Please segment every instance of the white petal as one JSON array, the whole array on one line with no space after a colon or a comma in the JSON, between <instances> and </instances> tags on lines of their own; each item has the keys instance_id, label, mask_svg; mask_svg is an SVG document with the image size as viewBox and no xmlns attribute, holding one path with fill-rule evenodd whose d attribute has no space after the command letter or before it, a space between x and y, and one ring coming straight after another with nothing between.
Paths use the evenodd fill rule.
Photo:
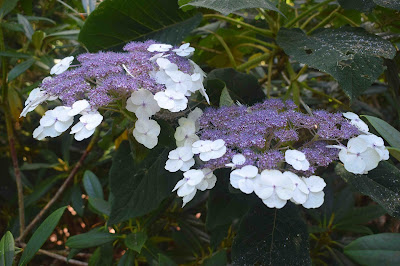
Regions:
<instances>
[{"instance_id":1,"label":"white petal","mask_svg":"<svg viewBox=\"0 0 400 266\"><path fill-rule=\"evenodd\" d=\"M323 191L314 193L313 192L309 194L307 200L301 205L306 208L317 208L321 206L323 204L324 200L324 192Z\"/></svg>"},{"instance_id":2,"label":"white petal","mask_svg":"<svg viewBox=\"0 0 400 266\"><path fill-rule=\"evenodd\" d=\"M240 179L238 183L239 188L242 192L246 194L250 194L254 191L254 187L253 180L249 179Z\"/></svg>"},{"instance_id":3,"label":"white petal","mask_svg":"<svg viewBox=\"0 0 400 266\"><path fill-rule=\"evenodd\" d=\"M78 100L80 101L76 101L72 106L72 108L68 113L69 116L74 116L78 114L90 106L88 101L86 100Z\"/></svg>"},{"instance_id":4,"label":"white petal","mask_svg":"<svg viewBox=\"0 0 400 266\"><path fill-rule=\"evenodd\" d=\"M165 169L171 172L175 172L179 170L183 165L183 161L179 160L169 159L166 161Z\"/></svg>"},{"instance_id":5,"label":"white petal","mask_svg":"<svg viewBox=\"0 0 400 266\"><path fill-rule=\"evenodd\" d=\"M270 208L277 208L279 209L286 205L284 204L288 201L280 199L276 194L277 193L273 193L271 196L265 199L263 199L263 203L269 207Z\"/></svg>"},{"instance_id":6,"label":"white petal","mask_svg":"<svg viewBox=\"0 0 400 266\"><path fill-rule=\"evenodd\" d=\"M307 186L311 193L312 192L319 192L323 190L326 185L325 181L321 177L312 175L308 178L303 178L303 179Z\"/></svg>"}]
</instances>

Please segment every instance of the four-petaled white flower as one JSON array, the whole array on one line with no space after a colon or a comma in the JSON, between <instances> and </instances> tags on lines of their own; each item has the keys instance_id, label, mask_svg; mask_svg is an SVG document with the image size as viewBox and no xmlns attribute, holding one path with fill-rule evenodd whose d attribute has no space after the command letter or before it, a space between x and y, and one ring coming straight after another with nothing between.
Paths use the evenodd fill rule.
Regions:
<instances>
[{"instance_id":1,"label":"four-petaled white flower","mask_svg":"<svg viewBox=\"0 0 400 266\"><path fill-rule=\"evenodd\" d=\"M318 176L311 176L308 178L303 177L302 179L306 185L309 192L307 199L304 203L302 203L303 207L308 208L317 208L321 206L323 204L324 200L324 194L323 190L326 185L325 181L320 177Z\"/></svg>"},{"instance_id":2,"label":"four-petaled white flower","mask_svg":"<svg viewBox=\"0 0 400 266\"><path fill-rule=\"evenodd\" d=\"M148 119L144 119L142 120L140 119L136 121L134 130L133 131L133 135L138 142L142 144L146 147L150 149L154 148L157 145L158 141L158 136L160 133L161 129L159 125L155 120Z\"/></svg>"},{"instance_id":3,"label":"four-petaled white flower","mask_svg":"<svg viewBox=\"0 0 400 266\"><path fill-rule=\"evenodd\" d=\"M169 51L172 47L172 45L166 44L152 44L146 49L150 52L165 52Z\"/></svg>"},{"instance_id":4,"label":"four-petaled white flower","mask_svg":"<svg viewBox=\"0 0 400 266\"><path fill-rule=\"evenodd\" d=\"M103 117L98 111L87 113L86 113L82 115L79 119L80 121L71 128L71 130L70 134L75 134L74 136L75 140L80 141L84 139L88 138L93 135L97 126L101 124Z\"/></svg>"},{"instance_id":5,"label":"four-petaled white flower","mask_svg":"<svg viewBox=\"0 0 400 266\"><path fill-rule=\"evenodd\" d=\"M43 138L47 137L56 137L60 135L65 131L72 125L73 121L73 116L69 116L68 113L71 109L70 107L59 106L54 109L46 111L44 115L40 120L40 126L33 131L33 137L39 140L45 139Z\"/></svg>"},{"instance_id":6,"label":"four-petaled white flower","mask_svg":"<svg viewBox=\"0 0 400 266\"><path fill-rule=\"evenodd\" d=\"M191 145L195 142L199 140L199 137L195 134L196 132L196 126L195 124L196 122L190 119L186 118L180 118L178 122L180 126L176 129L174 136L176 140L176 143L178 147L184 146L188 146L191 147Z\"/></svg>"},{"instance_id":7,"label":"four-petaled white flower","mask_svg":"<svg viewBox=\"0 0 400 266\"><path fill-rule=\"evenodd\" d=\"M56 74L54 75L58 75L62 73L68 69L74 59L74 57L72 56L70 56L63 59L51 68L50 73L51 75Z\"/></svg>"},{"instance_id":8,"label":"four-petaled white flower","mask_svg":"<svg viewBox=\"0 0 400 266\"><path fill-rule=\"evenodd\" d=\"M236 167L244 164L246 160L245 156L244 156L241 154L237 154L232 157L232 162L224 165L227 167L230 167L231 169L235 169Z\"/></svg>"},{"instance_id":9,"label":"four-petaled white flower","mask_svg":"<svg viewBox=\"0 0 400 266\"><path fill-rule=\"evenodd\" d=\"M254 191L256 177L258 174L258 168L254 166L250 165L247 165L240 169L237 169L231 172L230 177L230 182L233 187L237 189L240 189L243 193L250 194Z\"/></svg>"},{"instance_id":10,"label":"four-petaled white flower","mask_svg":"<svg viewBox=\"0 0 400 266\"><path fill-rule=\"evenodd\" d=\"M261 174L256 180L254 190L258 197L262 199L263 203L270 208L282 208L286 203L292 197L295 186L290 177L284 174L277 170L264 170Z\"/></svg>"},{"instance_id":11,"label":"four-petaled white flower","mask_svg":"<svg viewBox=\"0 0 400 266\"><path fill-rule=\"evenodd\" d=\"M362 121L358 115L352 112L347 112L342 115L346 118L350 119L350 123L356 127L362 132L364 133L368 133L369 131L368 125L363 121Z\"/></svg>"},{"instance_id":12,"label":"four-petaled white flower","mask_svg":"<svg viewBox=\"0 0 400 266\"><path fill-rule=\"evenodd\" d=\"M190 147L178 147L178 148L169 152L168 158L169 158L166 162L165 169L171 172L175 172L179 170L184 171L188 171L195 163L193 156L194 156Z\"/></svg>"},{"instance_id":13,"label":"four-petaled white flower","mask_svg":"<svg viewBox=\"0 0 400 266\"><path fill-rule=\"evenodd\" d=\"M190 47L190 43L185 43L178 48L173 50L176 54L183 57L189 56L196 50L192 47Z\"/></svg>"},{"instance_id":14,"label":"four-petaled white flower","mask_svg":"<svg viewBox=\"0 0 400 266\"><path fill-rule=\"evenodd\" d=\"M283 175L288 176L292 181L295 186L292 197L290 200L295 203L298 204L302 204L305 202L306 202L309 192L307 186L303 180L295 174L291 172L287 171L288 172L284 172Z\"/></svg>"},{"instance_id":15,"label":"four-petaled white flower","mask_svg":"<svg viewBox=\"0 0 400 266\"><path fill-rule=\"evenodd\" d=\"M45 101L50 100L54 100L58 98L57 96L52 96L46 92L41 90L40 88L34 88L30 93L26 101L25 102L25 106L20 115L20 117L25 117L27 113L33 111L38 106Z\"/></svg>"},{"instance_id":16,"label":"four-petaled white flower","mask_svg":"<svg viewBox=\"0 0 400 266\"><path fill-rule=\"evenodd\" d=\"M201 140L197 141L192 144L192 150L194 154L199 154L199 158L203 161L208 161L212 159L216 159L221 157L225 154L226 150L225 141L221 139L220 139L213 141L207 140L205 141Z\"/></svg>"},{"instance_id":17,"label":"four-petaled white flower","mask_svg":"<svg viewBox=\"0 0 400 266\"><path fill-rule=\"evenodd\" d=\"M389 158L389 152L385 146L384 145L384 140L381 138L375 135L371 134L367 135L361 135L358 137L364 140L368 143L368 147L373 148L380 156L380 160L388 160Z\"/></svg>"},{"instance_id":18,"label":"four-petaled white flower","mask_svg":"<svg viewBox=\"0 0 400 266\"><path fill-rule=\"evenodd\" d=\"M172 191L176 191L177 189L177 194L179 197L183 197L183 205L182 207L186 205L186 203L190 201L195 195L197 190L196 186L203 180L205 176L202 170L196 170L193 169L189 170L183 174L184 178L179 181L178 182Z\"/></svg>"},{"instance_id":19,"label":"four-petaled white flower","mask_svg":"<svg viewBox=\"0 0 400 266\"><path fill-rule=\"evenodd\" d=\"M172 112L178 112L186 109L188 100L183 93L177 92L173 90L164 90L166 91L161 91L156 93L154 97L154 98L157 102L160 108L167 109Z\"/></svg>"},{"instance_id":20,"label":"four-petaled white flower","mask_svg":"<svg viewBox=\"0 0 400 266\"><path fill-rule=\"evenodd\" d=\"M285 153L285 161L293 167L294 169L299 170L305 171L308 170L310 165L304 153L296 150L287 150Z\"/></svg>"},{"instance_id":21,"label":"four-petaled white flower","mask_svg":"<svg viewBox=\"0 0 400 266\"><path fill-rule=\"evenodd\" d=\"M72 106L72 108L68 113L68 115L73 116L74 116L81 113L82 114L84 112L89 110L90 109L90 105L88 101L86 100L78 100L80 101L76 101Z\"/></svg>"},{"instance_id":22,"label":"four-petaled white flower","mask_svg":"<svg viewBox=\"0 0 400 266\"><path fill-rule=\"evenodd\" d=\"M185 73L180 71L176 71L169 73L166 71L167 75L171 78L166 80L165 85L168 91L169 90L173 90L180 93L187 94L187 92L191 90L193 84L191 76Z\"/></svg>"},{"instance_id":23,"label":"four-petaled white flower","mask_svg":"<svg viewBox=\"0 0 400 266\"><path fill-rule=\"evenodd\" d=\"M154 95L149 91L145 89L140 89L136 91L134 91L131 95L131 97L127 99L126 108L129 111L134 112L137 118L140 119L147 119L158 112L160 109L159 105L158 105L156 100L154 99Z\"/></svg>"},{"instance_id":24,"label":"four-petaled white flower","mask_svg":"<svg viewBox=\"0 0 400 266\"><path fill-rule=\"evenodd\" d=\"M196 187L198 190L204 191L207 189L211 189L214 187L217 180L216 176L213 173L210 168L204 168L200 170L203 172L204 176L203 180L198 184L197 183Z\"/></svg>"}]
</instances>

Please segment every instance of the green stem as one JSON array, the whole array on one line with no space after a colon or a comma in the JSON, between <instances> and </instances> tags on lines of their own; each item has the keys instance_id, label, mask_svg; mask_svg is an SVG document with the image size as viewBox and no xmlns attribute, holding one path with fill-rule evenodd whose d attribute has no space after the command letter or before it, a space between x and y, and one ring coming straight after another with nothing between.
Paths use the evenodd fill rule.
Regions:
<instances>
[{"instance_id":1,"label":"green stem","mask_svg":"<svg viewBox=\"0 0 400 266\"><path fill-rule=\"evenodd\" d=\"M320 3L302 13L297 17L293 19L284 25L284 27L288 28L294 25L299 21L311 13L315 10L335 0L327 0L325 1Z\"/></svg>"},{"instance_id":2,"label":"green stem","mask_svg":"<svg viewBox=\"0 0 400 266\"><path fill-rule=\"evenodd\" d=\"M268 67L268 73L267 90L267 97L270 98L270 94L272 89L272 78L273 62L274 56L272 56L269 58Z\"/></svg>"},{"instance_id":3,"label":"green stem","mask_svg":"<svg viewBox=\"0 0 400 266\"><path fill-rule=\"evenodd\" d=\"M239 36L235 36L235 38L239 38L244 39L258 43L267 47L273 48L276 49L278 48L278 46L274 44L262 41L256 38L254 38L249 36L241 35L237 35Z\"/></svg>"},{"instance_id":4,"label":"green stem","mask_svg":"<svg viewBox=\"0 0 400 266\"><path fill-rule=\"evenodd\" d=\"M290 81L297 81L299 77L303 74L304 74L305 70L306 72L308 68L308 65L304 65L302 68L295 77Z\"/></svg>"},{"instance_id":5,"label":"green stem","mask_svg":"<svg viewBox=\"0 0 400 266\"><path fill-rule=\"evenodd\" d=\"M329 99L329 101L332 101L340 105L344 105L344 103L343 103L339 100L337 100L337 99L330 96L309 86L306 82L301 82L300 84L306 89L318 95L325 97Z\"/></svg>"},{"instance_id":6,"label":"green stem","mask_svg":"<svg viewBox=\"0 0 400 266\"><path fill-rule=\"evenodd\" d=\"M229 47L222 37L214 32L207 30L206 31L214 35L221 44L225 50L227 54L231 64L235 69L236 67L236 62L234 57Z\"/></svg>"},{"instance_id":7,"label":"green stem","mask_svg":"<svg viewBox=\"0 0 400 266\"><path fill-rule=\"evenodd\" d=\"M260 50L264 52L264 53L268 53L271 51L266 48L262 46L256 44L250 43L242 43L240 44L235 47L238 47L236 48L245 46L255 48Z\"/></svg>"},{"instance_id":8,"label":"green stem","mask_svg":"<svg viewBox=\"0 0 400 266\"><path fill-rule=\"evenodd\" d=\"M211 14L206 14L202 16L207 19L213 18L217 19L224 20L233 24L239 25L244 28L255 31L256 32L269 37L273 37L274 35L272 31L264 29L259 28L247 23L228 17L222 16L223 15Z\"/></svg>"},{"instance_id":9,"label":"green stem","mask_svg":"<svg viewBox=\"0 0 400 266\"><path fill-rule=\"evenodd\" d=\"M324 26L336 15L337 11L339 11L341 7L339 6L326 17L322 21L309 31L307 32L308 36L310 34L317 29L322 27Z\"/></svg>"},{"instance_id":10,"label":"green stem","mask_svg":"<svg viewBox=\"0 0 400 266\"><path fill-rule=\"evenodd\" d=\"M253 59L248 61L237 67L238 72L239 71L243 71L250 67L255 65L261 62L270 58L271 54L272 53L266 53L264 54L259 56Z\"/></svg>"},{"instance_id":11,"label":"green stem","mask_svg":"<svg viewBox=\"0 0 400 266\"><path fill-rule=\"evenodd\" d=\"M336 13L336 16L347 21L351 26L355 27L359 27L360 25L352 20L346 16L340 13Z\"/></svg>"},{"instance_id":12,"label":"green stem","mask_svg":"<svg viewBox=\"0 0 400 266\"><path fill-rule=\"evenodd\" d=\"M310 21L322 13L320 12L316 12L316 13L309 17L300 27L300 29L304 29L309 23Z\"/></svg>"}]
</instances>

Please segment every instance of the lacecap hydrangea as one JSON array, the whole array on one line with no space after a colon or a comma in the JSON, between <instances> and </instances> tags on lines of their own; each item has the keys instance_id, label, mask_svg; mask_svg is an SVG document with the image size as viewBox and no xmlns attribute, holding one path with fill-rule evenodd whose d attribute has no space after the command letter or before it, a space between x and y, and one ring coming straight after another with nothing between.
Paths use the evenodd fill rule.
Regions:
<instances>
[{"instance_id":1,"label":"lacecap hydrangea","mask_svg":"<svg viewBox=\"0 0 400 266\"><path fill-rule=\"evenodd\" d=\"M187 58L195 51L188 43L177 47L167 44L160 44L150 40L145 42L131 42L123 48L124 52L103 52L82 54L77 57L77 64L71 65L74 60L72 56L63 59L52 68L50 72L51 76L44 79L39 88L33 89L26 101L21 116L24 116L41 104L46 101L60 100L63 105L47 111L40 121L40 125L33 133L34 137L41 140L47 137L55 137L60 135L71 127L70 133L79 141L90 137L103 120L101 109L108 106L124 108L135 114L137 119L133 133L137 141L148 148L152 148L157 145L160 127L156 121L151 118L162 109L172 112L179 112L187 109L188 97L198 91L209 101L203 85L205 74L197 64ZM79 114L79 122L72 126L74 119Z\"/></svg>"},{"instance_id":2,"label":"lacecap hydrangea","mask_svg":"<svg viewBox=\"0 0 400 266\"><path fill-rule=\"evenodd\" d=\"M210 189L215 185L216 177L212 172L217 169L230 168L230 185L246 194L255 193L269 208L282 208L289 200L306 208L317 208L323 205L325 181L315 174L318 168L326 167L335 160L340 159L347 171L357 174L365 174L377 166L379 161L388 159L389 155L382 139L368 132L368 127L355 113L330 113L319 109L308 114L297 111L297 106L291 101L284 101L277 99L270 99L252 106L236 105L213 108L208 108L203 112L197 108L185 118L180 118L175 134L177 148L170 153L164 169L172 172L183 171L183 179L179 181L174 189L183 200L184 205L192 199L198 190Z\"/></svg>"}]
</instances>

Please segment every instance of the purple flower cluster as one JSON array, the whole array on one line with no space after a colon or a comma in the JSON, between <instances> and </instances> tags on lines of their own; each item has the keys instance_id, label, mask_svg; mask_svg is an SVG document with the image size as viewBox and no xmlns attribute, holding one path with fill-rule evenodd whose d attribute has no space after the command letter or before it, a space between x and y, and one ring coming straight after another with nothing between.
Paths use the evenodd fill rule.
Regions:
<instances>
[{"instance_id":1,"label":"purple flower cluster","mask_svg":"<svg viewBox=\"0 0 400 266\"><path fill-rule=\"evenodd\" d=\"M315 111L311 114L307 114L297 111L297 106L291 101L284 101L277 99L271 99L249 107L235 105L227 107L206 109L199 120L200 128L197 133L201 140L213 140L221 139L225 141L227 149L225 155L220 158L208 161L203 166L212 169L223 168L232 158L236 154L243 154L247 160L243 165L253 165L258 167L261 171L265 169L274 169L285 170L285 149L296 149L303 152L310 163L310 167L306 174L312 174L320 166L325 167L338 157L338 150L325 147L330 144L337 144L337 141L346 140L359 134L359 130L349 123L347 119L343 118L341 113L331 113L319 110ZM289 169L295 172L299 171Z\"/></svg>"},{"instance_id":2,"label":"purple flower cluster","mask_svg":"<svg viewBox=\"0 0 400 266\"><path fill-rule=\"evenodd\" d=\"M155 54L146 50L149 46L157 42L151 40L144 42L131 42L124 47L122 53L112 52L84 53L78 56L77 59L81 64L50 79L45 79L40 87L50 94L59 97L66 106L70 106L79 99L87 98L91 106L96 107L104 106L123 96L124 97L141 88L147 89L154 94L165 89L163 85L156 83L151 73L158 68L154 60L150 60ZM191 75L191 66L189 60L183 57L176 55L173 51L163 53L170 62L176 64L181 71Z\"/></svg>"}]
</instances>

